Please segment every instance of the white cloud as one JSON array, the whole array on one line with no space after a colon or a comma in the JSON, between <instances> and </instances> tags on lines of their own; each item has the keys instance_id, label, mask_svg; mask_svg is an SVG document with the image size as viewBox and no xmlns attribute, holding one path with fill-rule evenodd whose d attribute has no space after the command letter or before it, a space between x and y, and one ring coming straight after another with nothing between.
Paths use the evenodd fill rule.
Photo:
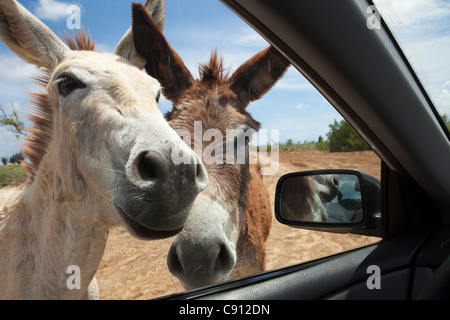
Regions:
<instances>
[{"instance_id":1,"label":"white cloud","mask_svg":"<svg viewBox=\"0 0 450 320\"><path fill-rule=\"evenodd\" d=\"M30 125L25 116L29 113L31 104L29 101L30 97L28 93L37 91L38 87L33 81L33 77L39 76L40 72L38 68L25 62L19 58L10 54L0 55L0 85L1 91L0 100L0 104L8 114L12 111L11 104L13 105L18 114L21 121L24 121L26 126ZM9 132L6 128L0 126L0 156L10 156L20 150L20 142L13 133Z\"/></svg>"},{"instance_id":2,"label":"white cloud","mask_svg":"<svg viewBox=\"0 0 450 320\"><path fill-rule=\"evenodd\" d=\"M0 128L0 157L9 157L21 150L20 149L21 143L13 133L6 130L6 128Z\"/></svg>"},{"instance_id":3,"label":"white cloud","mask_svg":"<svg viewBox=\"0 0 450 320\"><path fill-rule=\"evenodd\" d=\"M279 81L275 86L277 89L293 91L304 91L315 90L311 83L304 78L294 67L290 67L285 75Z\"/></svg>"},{"instance_id":4,"label":"white cloud","mask_svg":"<svg viewBox=\"0 0 450 320\"><path fill-rule=\"evenodd\" d=\"M200 28L195 24L192 26L188 26L181 32L179 28L174 28L167 24L164 33L168 41L174 48L183 60L186 66L196 78L198 75L198 70L199 64L203 64L209 62L212 50L217 50L218 54L223 57L224 67L232 73L242 64L254 55L268 46L267 42L251 28L247 26L237 25L229 25L228 28Z\"/></svg>"},{"instance_id":5,"label":"white cloud","mask_svg":"<svg viewBox=\"0 0 450 320\"><path fill-rule=\"evenodd\" d=\"M287 77L282 79L276 84L276 88L279 89L285 90L302 91L314 90L314 87L308 82L304 81L299 77L298 79L294 79Z\"/></svg>"},{"instance_id":6,"label":"white cloud","mask_svg":"<svg viewBox=\"0 0 450 320\"><path fill-rule=\"evenodd\" d=\"M40 91L40 87L34 83L33 78L38 77L40 73L39 69L32 65L28 64L19 58L10 54L0 55L0 86L1 90L0 101L0 105L5 107L9 106L10 101L15 101L15 106L29 105L29 92L33 92Z\"/></svg>"},{"instance_id":7,"label":"white cloud","mask_svg":"<svg viewBox=\"0 0 450 320\"><path fill-rule=\"evenodd\" d=\"M5 156L10 156L19 151L23 142L23 136L21 139L17 139L16 135L10 131L7 127L0 126L0 157ZM2 101L2 103L0 103L6 114L11 114L14 109L17 113L20 121L23 121L26 128L31 126L30 121L25 116L30 113L30 103L25 105L17 101L10 101L6 102Z\"/></svg>"},{"instance_id":8,"label":"white cloud","mask_svg":"<svg viewBox=\"0 0 450 320\"><path fill-rule=\"evenodd\" d=\"M447 1L441 0L410 0L406 1L392 0L374 0L374 2L384 18L390 26L400 26L407 27L415 25L424 21L432 22L444 18L450 14L450 5Z\"/></svg>"},{"instance_id":9,"label":"white cloud","mask_svg":"<svg viewBox=\"0 0 450 320\"><path fill-rule=\"evenodd\" d=\"M309 105L303 103L299 103L295 108L295 109L300 110L304 109L309 108Z\"/></svg>"},{"instance_id":10,"label":"white cloud","mask_svg":"<svg viewBox=\"0 0 450 320\"><path fill-rule=\"evenodd\" d=\"M72 4L55 0L40 0L34 11L35 14L38 18L53 21L57 21L63 19L67 19L69 16L67 9Z\"/></svg>"},{"instance_id":11,"label":"white cloud","mask_svg":"<svg viewBox=\"0 0 450 320\"><path fill-rule=\"evenodd\" d=\"M440 89L438 93L435 95L434 102L438 109L441 114L445 114L450 115L450 81L447 81Z\"/></svg>"},{"instance_id":12,"label":"white cloud","mask_svg":"<svg viewBox=\"0 0 450 320\"><path fill-rule=\"evenodd\" d=\"M239 32L237 36L236 35L232 35L232 41L233 41L237 44L241 45L245 47L264 47L268 46L268 42L251 28L249 27L245 27Z\"/></svg>"},{"instance_id":13,"label":"white cloud","mask_svg":"<svg viewBox=\"0 0 450 320\"><path fill-rule=\"evenodd\" d=\"M39 75L39 69L32 65L25 62L21 59L15 56L8 56L4 55L0 57L0 81L17 82L28 82L30 79Z\"/></svg>"},{"instance_id":14,"label":"white cloud","mask_svg":"<svg viewBox=\"0 0 450 320\"><path fill-rule=\"evenodd\" d=\"M99 52L103 52L112 53L114 51L115 47L115 45L113 48L112 44L101 43L101 42L96 41L95 44L95 50ZM118 40L117 42L119 42Z\"/></svg>"},{"instance_id":15,"label":"white cloud","mask_svg":"<svg viewBox=\"0 0 450 320\"><path fill-rule=\"evenodd\" d=\"M450 67L448 56L450 49L450 2L446 0L411 0L407 1L389 0L374 0L377 7L393 33L412 66L428 93L435 106L440 113L450 115Z\"/></svg>"}]
</instances>

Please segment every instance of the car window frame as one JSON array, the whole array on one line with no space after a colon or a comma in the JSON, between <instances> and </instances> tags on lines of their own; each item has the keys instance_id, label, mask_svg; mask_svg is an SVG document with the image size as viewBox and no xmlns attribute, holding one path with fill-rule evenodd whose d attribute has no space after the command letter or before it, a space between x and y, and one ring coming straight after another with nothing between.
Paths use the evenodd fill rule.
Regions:
<instances>
[{"instance_id":1,"label":"car window frame","mask_svg":"<svg viewBox=\"0 0 450 320\"><path fill-rule=\"evenodd\" d=\"M268 0L255 1L229 0L220 0L251 26L269 42L276 46L312 84L361 135L389 168L397 172L407 181L414 181L432 197L440 211L441 218L450 222L450 218L444 208L450 204L449 194L450 190L450 174L438 170L445 167L443 159L450 161L450 143L441 121L426 92L383 20L379 30L354 30L355 22L360 26L365 25L368 17L366 13L368 7L374 5L372 1L353 0L336 3L339 10L322 10L330 3L322 0L315 2L295 2L296 7L285 16L280 12L292 3L281 1L275 4ZM337 85L333 73L337 70L325 70L333 64L329 60L331 55L324 56L321 49L336 46L336 42L324 44L320 42L326 36L333 39L343 30L349 33L345 36L362 46L367 43L373 46L365 51L364 62L376 61L381 69L386 61L395 62L396 70L402 81L403 88L408 88L409 97L415 104L412 111L418 132L414 136L424 139L421 135L426 134L433 137L433 146L422 140L425 150L424 155L412 141L412 135L407 126L401 127L402 132L383 132L383 122L377 123L367 111L374 111L364 106L355 104L355 99L348 101L350 92L347 87ZM321 23L305 15L309 6L313 6L315 11L320 13L321 19L336 19L337 11L340 24L328 29L322 24L322 31L313 24ZM348 22L346 18L350 14L355 15ZM385 55L380 60L376 54L381 53ZM388 105L383 105L383 112L387 111ZM286 31L288 27L292 27L291 33ZM398 96L400 97L407 92L400 92ZM376 91L381 89L368 88ZM286 18L290 21L279 20ZM320 66L321 61L326 65ZM309 19L306 23L302 19ZM372 49L379 50L372 53ZM366 82L371 83L369 78ZM356 45L352 44L354 50Z\"/></svg>"}]
</instances>

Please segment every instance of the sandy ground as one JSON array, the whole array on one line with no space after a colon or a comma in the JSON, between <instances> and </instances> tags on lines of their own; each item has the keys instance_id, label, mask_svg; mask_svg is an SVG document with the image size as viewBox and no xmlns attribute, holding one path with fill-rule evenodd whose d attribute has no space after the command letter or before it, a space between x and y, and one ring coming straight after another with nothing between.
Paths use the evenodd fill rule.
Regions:
<instances>
[{"instance_id":1,"label":"sandy ground","mask_svg":"<svg viewBox=\"0 0 450 320\"><path fill-rule=\"evenodd\" d=\"M100 291L100 299L150 299L178 292L185 291L176 278L171 275L167 268L166 258L172 239L168 239L156 241L140 241L131 236L122 228L116 228L111 231L103 259L96 275ZM345 234L337 234L296 229L282 225L274 218L270 235L266 245L266 250L267 259L266 264L267 270L277 269L348 250L379 241L379 238ZM285 152L280 154L278 174L271 176L265 176L264 181L269 191L273 208L274 195L276 184L280 176L290 172L318 169L356 169L380 177L380 159L372 152L338 153L309 153Z\"/></svg>"}]
</instances>

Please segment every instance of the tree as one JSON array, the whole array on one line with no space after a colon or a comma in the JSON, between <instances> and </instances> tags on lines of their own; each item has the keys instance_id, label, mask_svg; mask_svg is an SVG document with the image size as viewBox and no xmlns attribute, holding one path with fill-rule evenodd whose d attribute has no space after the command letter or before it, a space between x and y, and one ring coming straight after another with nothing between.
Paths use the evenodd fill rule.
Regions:
<instances>
[{"instance_id":1,"label":"tree","mask_svg":"<svg viewBox=\"0 0 450 320\"><path fill-rule=\"evenodd\" d=\"M0 106L0 126L5 126L8 130L12 132L16 135L16 136L18 140L21 135L26 135L25 126L23 122L19 119L18 115L13 103L11 102L10 104L12 109L12 113L11 114L7 114L2 106Z\"/></svg>"},{"instance_id":2,"label":"tree","mask_svg":"<svg viewBox=\"0 0 450 320\"><path fill-rule=\"evenodd\" d=\"M20 164L24 159L23 155L19 152L10 157L10 163L16 164Z\"/></svg>"},{"instance_id":3,"label":"tree","mask_svg":"<svg viewBox=\"0 0 450 320\"><path fill-rule=\"evenodd\" d=\"M444 114L441 116L442 120L446 126L449 131L450 131L450 120L447 114Z\"/></svg>"},{"instance_id":4,"label":"tree","mask_svg":"<svg viewBox=\"0 0 450 320\"><path fill-rule=\"evenodd\" d=\"M328 152L330 151L329 141L324 141L324 138L321 136L320 135L316 144L316 149L317 151Z\"/></svg>"},{"instance_id":5,"label":"tree","mask_svg":"<svg viewBox=\"0 0 450 320\"><path fill-rule=\"evenodd\" d=\"M330 152L342 152L357 151L370 150L370 147L368 145L350 125L349 123L344 120L338 123L335 119L334 123L329 125L330 130L327 135L329 142Z\"/></svg>"},{"instance_id":6,"label":"tree","mask_svg":"<svg viewBox=\"0 0 450 320\"><path fill-rule=\"evenodd\" d=\"M2 157L1 160L3 164L3 165L7 165L8 164L8 160L7 157Z\"/></svg>"}]
</instances>

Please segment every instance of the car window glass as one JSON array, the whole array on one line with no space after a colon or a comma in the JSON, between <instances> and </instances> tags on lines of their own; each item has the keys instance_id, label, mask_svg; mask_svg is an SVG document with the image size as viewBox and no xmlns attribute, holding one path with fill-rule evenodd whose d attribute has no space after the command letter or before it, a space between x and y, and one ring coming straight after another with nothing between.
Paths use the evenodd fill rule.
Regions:
<instances>
[{"instance_id":1,"label":"car window glass","mask_svg":"<svg viewBox=\"0 0 450 320\"><path fill-rule=\"evenodd\" d=\"M450 62L448 54L450 50L450 3L444 0L410 1L382 0L374 0L374 4L398 42L405 55L418 76L448 130L450 129Z\"/></svg>"},{"instance_id":2,"label":"car window glass","mask_svg":"<svg viewBox=\"0 0 450 320\"><path fill-rule=\"evenodd\" d=\"M255 153L262 146L269 144L267 153L260 156L271 160L275 173L264 176L264 183L269 191L271 208L273 213L275 189L278 179L284 174L297 171L317 169L357 169L379 177L381 161L323 96L294 68L290 67L282 79L261 99L250 103L247 110L261 126L260 134L250 142L250 152ZM197 1L187 4L183 1L167 1L166 27L164 33L168 41L184 62L194 77L199 78L198 70L199 64L209 62L212 50L216 50L223 58L223 66L231 74L248 59L268 46L267 42L252 29L219 2ZM110 298L151 298L186 290L167 269L166 258L172 239L143 243L131 237L122 229L112 231L105 255L98 273L98 281L107 287L112 286L115 290L107 290ZM266 270L272 270L319 258L379 241L379 238L357 235L337 234L296 229L278 223L273 215L272 226L266 245ZM172 110L172 103L166 99L161 99L160 104L161 111L166 112ZM279 148L278 158L269 151L278 144ZM116 272L115 263L128 272Z\"/></svg>"},{"instance_id":3,"label":"car window glass","mask_svg":"<svg viewBox=\"0 0 450 320\"><path fill-rule=\"evenodd\" d=\"M278 223L273 214L275 189L278 179L283 175L292 172L319 169L357 169L379 178L381 163L379 158L330 104L292 65L281 79L260 99L250 103L246 111L261 124L260 134L254 136L248 147L253 156L260 150L259 158L269 173L263 176L263 182L269 193L272 216L272 226L266 244L266 270L272 270L319 258L379 241L379 238L358 235L338 234L296 229ZM208 62L214 49L223 59L224 73L232 74L250 58L267 47L268 43L242 20L218 1L202 0L166 0L166 18L164 35L195 78L199 78L199 64ZM96 275L101 299L149 299L186 290L179 281L168 271L167 258L173 238L154 241L142 241L132 237L122 226L111 229L105 252ZM102 51L112 52L117 42L130 25L130 4L126 1L108 3L108 14L98 15L98 8L104 1L78 0L81 23L90 31L98 49ZM13 105L19 117L29 124L24 118L29 109L25 93L39 90L28 78L39 75L39 71L16 58L4 45L0 43L0 104L9 114L9 104ZM57 34L77 28L77 19L64 11L55 13L43 5L35 6L29 1L20 1L29 9L50 26ZM0 127L0 155L9 155L19 150L20 139ZM159 105L162 112L166 113L172 110L172 102L162 96ZM445 85L438 93L447 94ZM63 2L55 0L51 4L59 4ZM268 64L264 68L271 69L272 65Z\"/></svg>"}]
</instances>

